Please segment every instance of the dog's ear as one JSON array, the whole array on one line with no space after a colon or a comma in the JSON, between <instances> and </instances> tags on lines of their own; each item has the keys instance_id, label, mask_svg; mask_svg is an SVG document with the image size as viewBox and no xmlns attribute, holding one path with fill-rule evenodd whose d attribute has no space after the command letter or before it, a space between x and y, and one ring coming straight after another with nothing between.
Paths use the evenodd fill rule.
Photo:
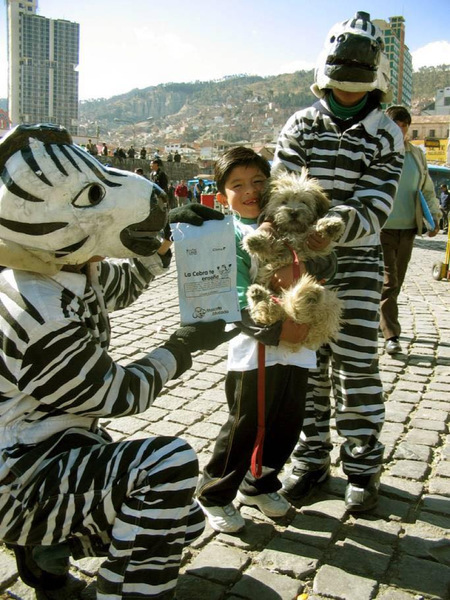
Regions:
<instances>
[{"instance_id":1,"label":"dog's ear","mask_svg":"<svg viewBox=\"0 0 450 600\"><path fill-rule=\"evenodd\" d=\"M260 214L257 219L258 225L265 221L268 216L267 206L271 195L274 183L276 176L272 176L266 180L263 189L261 193L259 207L260 205Z\"/></svg>"},{"instance_id":2,"label":"dog's ear","mask_svg":"<svg viewBox=\"0 0 450 600\"><path fill-rule=\"evenodd\" d=\"M303 166L301 170L300 175L298 178L301 183L305 185L307 189L313 193L316 202L317 212L319 218L325 215L328 211L330 207L330 201L328 197L322 188L319 182L316 178L309 178L309 172L307 167Z\"/></svg>"},{"instance_id":3,"label":"dog's ear","mask_svg":"<svg viewBox=\"0 0 450 600\"><path fill-rule=\"evenodd\" d=\"M304 165L301 170L300 177L301 178L299 178L302 183L306 183L304 182L308 181L308 170Z\"/></svg>"},{"instance_id":4,"label":"dog's ear","mask_svg":"<svg viewBox=\"0 0 450 600\"><path fill-rule=\"evenodd\" d=\"M317 211L321 218L322 217L327 213L330 208L331 203L329 199L323 190L318 190L317 194L315 194L317 205Z\"/></svg>"},{"instance_id":5,"label":"dog's ear","mask_svg":"<svg viewBox=\"0 0 450 600\"><path fill-rule=\"evenodd\" d=\"M319 218L323 217L328 211L330 207L331 203L327 195L324 191L319 182L316 178L312 178L308 179L309 190L314 194L315 202L316 200L317 211ZM302 177L303 175L303 169L302 171ZM307 173L306 169L304 169L306 172Z\"/></svg>"}]
</instances>

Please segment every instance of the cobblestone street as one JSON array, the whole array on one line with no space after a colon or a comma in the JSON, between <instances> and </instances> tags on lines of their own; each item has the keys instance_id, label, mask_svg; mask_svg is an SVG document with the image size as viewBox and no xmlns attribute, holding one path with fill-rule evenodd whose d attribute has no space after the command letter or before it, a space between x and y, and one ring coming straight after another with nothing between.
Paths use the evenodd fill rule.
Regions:
<instances>
[{"instance_id":1,"label":"cobblestone street","mask_svg":"<svg viewBox=\"0 0 450 600\"><path fill-rule=\"evenodd\" d=\"M383 353L383 343L380 337L380 362L386 397L386 420L382 435L386 448L380 500L374 512L355 517L345 513L343 498L346 481L339 465L339 440L335 434L332 478L280 521L275 521L250 508L240 508L247 524L243 533L236 535L217 534L207 525L205 533L185 552L177 589L177 600L321 600L328 598L343 600L393 600L450 599L450 438L449 430L450 398L450 282L433 280L431 272L434 261L444 261L446 238L441 234L433 239L417 239L400 302L403 353L392 357ZM199 353L194 359L194 366L179 379L170 381L147 413L109 422L108 428L116 440L153 435L175 435L187 439L198 453L201 467L205 464L227 412L224 390L226 345L211 352ZM112 355L122 362L133 361L167 338L179 323L176 275L174 265L169 274L154 284L131 308L112 315L113 333ZM95 575L101 559L86 559L72 563L73 582L53 598L94 600L95 596ZM3 547L0 551L0 597L20 600L43 599L19 580L12 552Z\"/></svg>"}]
</instances>

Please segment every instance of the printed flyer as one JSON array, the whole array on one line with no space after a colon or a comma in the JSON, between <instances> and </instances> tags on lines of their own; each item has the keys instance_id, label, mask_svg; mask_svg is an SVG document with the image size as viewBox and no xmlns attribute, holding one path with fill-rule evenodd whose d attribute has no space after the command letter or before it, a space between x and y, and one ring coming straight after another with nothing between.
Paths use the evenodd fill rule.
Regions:
<instances>
[{"instance_id":1,"label":"printed flyer","mask_svg":"<svg viewBox=\"0 0 450 600\"><path fill-rule=\"evenodd\" d=\"M176 223L171 226L175 248L181 321L182 324L189 324L201 321L211 321L222 319L229 323L239 321L241 317L236 287L236 256L234 226L231 215L220 221L212 220L204 222L201 227L183 223Z\"/></svg>"}]
</instances>

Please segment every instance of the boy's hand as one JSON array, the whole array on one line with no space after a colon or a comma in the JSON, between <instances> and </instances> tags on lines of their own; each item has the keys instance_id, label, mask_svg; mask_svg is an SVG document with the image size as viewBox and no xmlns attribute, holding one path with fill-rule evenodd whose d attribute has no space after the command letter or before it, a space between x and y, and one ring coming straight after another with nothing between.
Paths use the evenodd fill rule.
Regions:
<instances>
[{"instance_id":1,"label":"boy's hand","mask_svg":"<svg viewBox=\"0 0 450 600\"><path fill-rule=\"evenodd\" d=\"M294 278L294 272L293 265L291 264L276 270L273 275L270 283L270 287L274 292L279 293L283 289L287 289L298 281ZM306 273L305 263L301 261L299 263L300 276Z\"/></svg>"},{"instance_id":2,"label":"boy's hand","mask_svg":"<svg viewBox=\"0 0 450 600\"><path fill-rule=\"evenodd\" d=\"M328 247L331 243L331 239L327 237L324 237L318 233L314 232L308 236L307 244L310 249L314 251L319 251L324 249Z\"/></svg>"},{"instance_id":3,"label":"boy's hand","mask_svg":"<svg viewBox=\"0 0 450 600\"><path fill-rule=\"evenodd\" d=\"M276 231L273 225L274 224L269 221L264 221L258 226L258 230L262 230L266 232L271 235L276 235Z\"/></svg>"},{"instance_id":4,"label":"boy's hand","mask_svg":"<svg viewBox=\"0 0 450 600\"><path fill-rule=\"evenodd\" d=\"M190 203L190 204L169 210L169 223L174 223L179 222L186 223L197 226L201 226L205 220L220 220L224 219L224 214L201 204L195 203Z\"/></svg>"},{"instance_id":5,"label":"boy's hand","mask_svg":"<svg viewBox=\"0 0 450 600\"><path fill-rule=\"evenodd\" d=\"M300 324L296 323L290 319L286 319L283 323L280 337L280 341L293 344L299 344L305 341L307 337L309 332L310 326L309 324Z\"/></svg>"}]
</instances>

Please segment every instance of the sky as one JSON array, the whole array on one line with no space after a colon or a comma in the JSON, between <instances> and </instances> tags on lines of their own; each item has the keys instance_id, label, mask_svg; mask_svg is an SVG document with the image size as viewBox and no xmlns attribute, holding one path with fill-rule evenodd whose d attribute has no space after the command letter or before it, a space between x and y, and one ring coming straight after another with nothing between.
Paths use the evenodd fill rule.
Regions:
<instances>
[{"instance_id":1,"label":"sky","mask_svg":"<svg viewBox=\"0 0 450 600\"><path fill-rule=\"evenodd\" d=\"M450 0L368 0L337 2L333 0L161 0L78 0L71 2L56 0L39 0L37 14L50 18L71 20L80 24L79 100L106 98L140 88L171 82L205 81L240 74L267 76L313 68L331 26L352 16L358 10L369 12L372 18L389 21L389 17L401 15L405 18L406 43L412 54L414 71L423 66L450 64ZM6 0L0 0L0 98L7 97L7 57Z\"/></svg>"}]
</instances>

